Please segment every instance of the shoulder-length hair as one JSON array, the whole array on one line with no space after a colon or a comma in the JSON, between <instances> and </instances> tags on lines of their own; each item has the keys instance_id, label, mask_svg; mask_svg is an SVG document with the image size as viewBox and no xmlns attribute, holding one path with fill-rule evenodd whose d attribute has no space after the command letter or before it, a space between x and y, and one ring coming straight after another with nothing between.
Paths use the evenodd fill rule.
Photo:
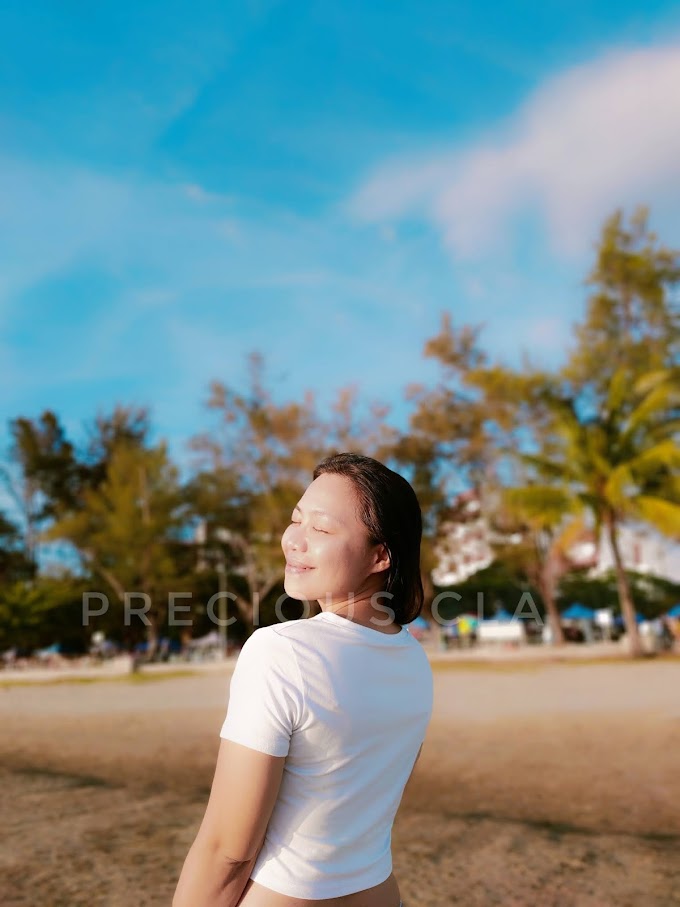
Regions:
<instances>
[{"instance_id":1,"label":"shoulder-length hair","mask_svg":"<svg viewBox=\"0 0 680 907\"><path fill-rule=\"evenodd\" d=\"M377 460L366 456L348 452L330 455L317 465L313 473L314 479L327 472L347 477L352 481L358 501L358 513L368 532L371 544L384 544L389 554L390 562L384 591L391 596L389 604L395 615L395 621L402 625L410 623L418 616L422 608L424 596L420 568L420 552L422 533L422 518L420 506L413 488L406 479Z\"/></svg>"}]
</instances>

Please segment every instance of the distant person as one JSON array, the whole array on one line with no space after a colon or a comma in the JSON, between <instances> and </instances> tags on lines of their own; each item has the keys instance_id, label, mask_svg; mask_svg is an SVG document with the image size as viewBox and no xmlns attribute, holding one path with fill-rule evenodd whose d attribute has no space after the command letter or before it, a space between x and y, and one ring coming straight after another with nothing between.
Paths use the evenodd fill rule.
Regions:
<instances>
[{"instance_id":1,"label":"distant person","mask_svg":"<svg viewBox=\"0 0 680 907\"><path fill-rule=\"evenodd\" d=\"M661 648L664 650L669 651L673 649L675 640L671 625L670 619L666 617L661 617L659 623L659 633Z\"/></svg>"},{"instance_id":2,"label":"distant person","mask_svg":"<svg viewBox=\"0 0 680 907\"><path fill-rule=\"evenodd\" d=\"M281 542L286 561L285 592L296 600L320 602L321 614L256 630L243 646L232 678L229 703L212 788L204 819L184 864L173 902L174 907L401 907L399 884L392 871L391 830L402 794L419 755L432 711L432 675L426 653L404 627L419 614L424 596L420 577L421 511L414 491L405 479L374 459L344 452L327 458L315 468L312 482L295 508Z\"/></svg>"}]
</instances>

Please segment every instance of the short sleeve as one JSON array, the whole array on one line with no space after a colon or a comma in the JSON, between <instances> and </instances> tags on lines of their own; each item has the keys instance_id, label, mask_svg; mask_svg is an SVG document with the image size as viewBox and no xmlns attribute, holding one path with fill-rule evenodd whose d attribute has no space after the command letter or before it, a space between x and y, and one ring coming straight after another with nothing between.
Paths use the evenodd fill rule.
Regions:
<instances>
[{"instance_id":1,"label":"short sleeve","mask_svg":"<svg viewBox=\"0 0 680 907\"><path fill-rule=\"evenodd\" d=\"M288 754L292 733L301 721L303 696L300 673L290 640L271 627L257 629L243 645L232 676L226 717L220 732L221 737L274 756L284 756Z\"/></svg>"}]
</instances>

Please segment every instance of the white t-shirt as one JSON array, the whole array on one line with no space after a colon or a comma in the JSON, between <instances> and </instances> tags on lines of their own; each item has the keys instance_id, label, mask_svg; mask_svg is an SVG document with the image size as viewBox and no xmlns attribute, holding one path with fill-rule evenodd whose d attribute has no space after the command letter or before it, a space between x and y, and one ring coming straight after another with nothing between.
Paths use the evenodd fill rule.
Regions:
<instances>
[{"instance_id":1,"label":"white t-shirt","mask_svg":"<svg viewBox=\"0 0 680 907\"><path fill-rule=\"evenodd\" d=\"M280 790L251 879L274 891L302 899L322 899L342 896L381 884L392 872L391 831L394 818L432 713L433 684L430 664L421 644L404 628L397 634L387 634L327 611L310 618L257 629L243 646L232 677L227 714L220 736L271 755L287 756Z\"/></svg>"}]
</instances>

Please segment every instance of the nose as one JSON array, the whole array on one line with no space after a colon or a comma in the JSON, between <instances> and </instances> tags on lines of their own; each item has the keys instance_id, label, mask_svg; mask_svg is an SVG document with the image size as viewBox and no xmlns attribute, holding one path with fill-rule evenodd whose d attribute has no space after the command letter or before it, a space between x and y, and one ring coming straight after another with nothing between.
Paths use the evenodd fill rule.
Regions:
<instances>
[{"instance_id":1,"label":"nose","mask_svg":"<svg viewBox=\"0 0 680 907\"><path fill-rule=\"evenodd\" d=\"M306 534L299 524L291 524L287 529L284 535L283 542L283 546L284 550L300 550L304 551L307 547L307 541Z\"/></svg>"}]
</instances>

